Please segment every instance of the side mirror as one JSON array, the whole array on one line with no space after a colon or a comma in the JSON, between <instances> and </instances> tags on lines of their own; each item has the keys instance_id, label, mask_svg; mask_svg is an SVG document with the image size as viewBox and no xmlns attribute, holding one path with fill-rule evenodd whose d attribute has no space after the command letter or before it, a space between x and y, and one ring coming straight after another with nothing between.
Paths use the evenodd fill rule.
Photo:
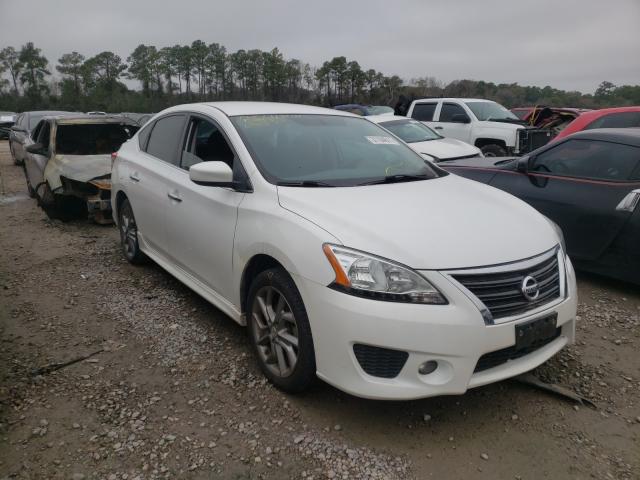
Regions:
<instances>
[{"instance_id":1,"label":"side mirror","mask_svg":"<svg viewBox=\"0 0 640 480\"><path fill-rule=\"evenodd\" d=\"M26 147L26 151L33 154L46 156L48 155L48 151L43 145L39 143L35 143Z\"/></svg>"},{"instance_id":2,"label":"side mirror","mask_svg":"<svg viewBox=\"0 0 640 480\"><path fill-rule=\"evenodd\" d=\"M471 121L468 115L463 113L459 113L461 114L454 114L451 118L451 122L454 123L460 123L467 124L471 122Z\"/></svg>"},{"instance_id":3,"label":"side mirror","mask_svg":"<svg viewBox=\"0 0 640 480\"><path fill-rule=\"evenodd\" d=\"M517 161L517 166L516 168L518 172L523 173L527 173L529 169L529 165L531 158L532 157L526 156L522 156L524 157L520 157Z\"/></svg>"},{"instance_id":4,"label":"side mirror","mask_svg":"<svg viewBox=\"0 0 640 480\"><path fill-rule=\"evenodd\" d=\"M201 162L191 166L189 170L190 180L199 185L207 186L228 187L233 187L233 173L229 165L221 161L210 161L206 162Z\"/></svg>"},{"instance_id":5,"label":"side mirror","mask_svg":"<svg viewBox=\"0 0 640 480\"><path fill-rule=\"evenodd\" d=\"M11 131L23 133L26 133L27 131L28 130L23 127L18 125L15 125L11 127Z\"/></svg>"}]
</instances>

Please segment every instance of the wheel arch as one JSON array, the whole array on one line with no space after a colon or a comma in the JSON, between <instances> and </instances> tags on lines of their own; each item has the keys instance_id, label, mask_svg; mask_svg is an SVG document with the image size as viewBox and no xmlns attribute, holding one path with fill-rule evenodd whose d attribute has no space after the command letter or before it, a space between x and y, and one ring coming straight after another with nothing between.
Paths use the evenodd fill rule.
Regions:
<instances>
[{"instance_id":1,"label":"wheel arch","mask_svg":"<svg viewBox=\"0 0 640 480\"><path fill-rule=\"evenodd\" d=\"M286 271L287 271L282 263L272 256L264 253L260 253L255 255L249 259L244 268L241 276L240 287L240 309L242 314L246 313L247 296L253 279L262 272L271 268L281 268Z\"/></svg>"},{"instance_id":2,"label":"wheel arch","mask_svg":"<svg viewBox=\"0 0 640 480\"><path fill-rule=\"evenodd\" d=\"M119 212L120 207L125 199L129 199L128 198L125 192L121 190L119 190L116 195L115 200L115 205L112 206L113 212L113 217L117 225L117 220Z\"/></svg>"},{"instance_id":3,"label":"wheel arch","mask_svg":"<svg viewBox=\"0 0 640 480\"><path fill-rule=\"evenodd\" d=\"M487 145L495 144L507 149L507 146L505 141L497 138L482 137L476 139L474 144L476 147L481 148Z\"/></svg>"}]
</instances>

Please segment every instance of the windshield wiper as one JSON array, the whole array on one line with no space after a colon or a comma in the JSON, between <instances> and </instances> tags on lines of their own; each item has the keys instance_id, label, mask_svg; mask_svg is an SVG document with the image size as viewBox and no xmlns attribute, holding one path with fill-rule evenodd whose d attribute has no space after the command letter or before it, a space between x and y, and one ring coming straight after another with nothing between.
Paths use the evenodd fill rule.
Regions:
<instances>
[{"instance_id":1,"label":"windshield wiper","mask_svg":"<svg viewBox=\"0 0 640 480\"><path fill-rule=\"evenodd\" d=\"M334 187L337 185L330 184L325 182L312 180L304 180L302 181L283 181L277 182L278 187L279 186L304 187Z\"/></svg>"},{"instance_id":2,"label":"windshield wiper","mask_svg":"<svg viewBox=\"0 0 640 480\"><path fill-rule=\"evenodd\" d=\"M378 180L371 181L358 184L360 186L367 185L396 183L413 181L424 180L432 178L431 176L425 175L415 175L399 174L394 175L390 175Z\"/></svg>"}]
</instances>

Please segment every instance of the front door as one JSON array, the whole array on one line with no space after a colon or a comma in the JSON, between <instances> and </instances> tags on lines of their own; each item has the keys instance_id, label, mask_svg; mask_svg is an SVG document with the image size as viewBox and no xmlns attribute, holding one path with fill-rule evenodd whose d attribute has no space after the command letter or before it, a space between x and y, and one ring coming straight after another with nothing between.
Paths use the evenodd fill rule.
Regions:
<instances>
[{"instance_id":1,"label":"front door","mask_svg":"<svg viewBox=\"0 0 640 480\"><path fill-rule=\"evenodd\" d=\"M439 133L444 136L454 138L469 143L471 136L471 125L469 116L462 106L457 104L444 102L441 107L438 119L438 122L434 122L433 127ZM463 121L464 117L468 120L465 124Z\"/></svg>"},{"instance_id":2,"label":"front door","mask_svg":"<svg viewBox=\"0 0 640 480\"><path fill-rule=\"evenodd\" d=\"M213 119L193 114L189 120L182 151L180 155L180 173L171 177L164 194L169 198L166 213L167 235L171 259L187 273L229 301L236 296L233 288L232 275L232 259L235 229L239 205L245 194L228 188L197 185L190 180L188 171L192 165L206 161L224 161L234 170L234 177L241 172L242 167L225 134Z\"/></svg>"}]
</instances>

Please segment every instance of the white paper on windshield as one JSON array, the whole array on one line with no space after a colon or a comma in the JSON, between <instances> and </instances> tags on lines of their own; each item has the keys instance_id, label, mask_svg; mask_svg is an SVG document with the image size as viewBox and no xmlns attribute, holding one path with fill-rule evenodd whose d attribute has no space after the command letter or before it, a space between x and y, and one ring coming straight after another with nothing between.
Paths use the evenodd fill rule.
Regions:
<instances>
[{"instance_id":1,"label":"white paper on windshield","mask_svg":"<svg viewBox=\"0 0 640 480\"><path fill-rule=\"evenodd\" d=\"M367 136L365 137L370 143L374 144L393 145L399 145L398 141L392 137L386 136Z\"/></svg>"}]
</instances>

